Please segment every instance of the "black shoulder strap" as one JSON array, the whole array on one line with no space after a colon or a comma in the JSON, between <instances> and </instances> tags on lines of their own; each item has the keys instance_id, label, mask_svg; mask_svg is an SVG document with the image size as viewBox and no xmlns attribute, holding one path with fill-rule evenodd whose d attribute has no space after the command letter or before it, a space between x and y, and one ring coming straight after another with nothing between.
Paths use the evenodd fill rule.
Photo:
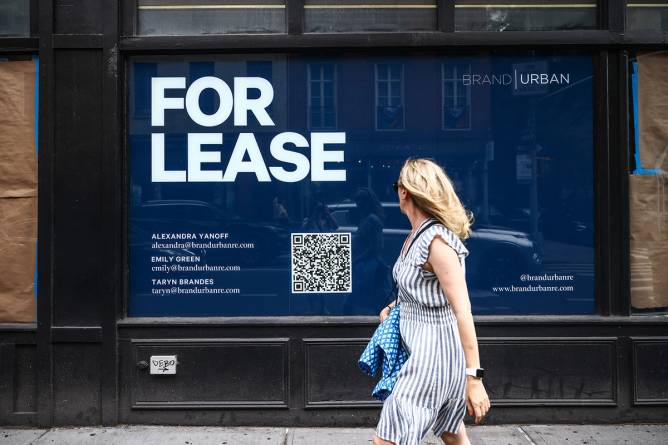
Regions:
<instances>
[{"instance_id":1,"label":"black shoulder strap","mask_svg":"<svg viewBox=\"0 0 668 445\"><path fill-rule=\"evenodd\" d=\"M409 253L411 248L413 245L422 234L431 227L440 222L437 220L433 220L426 224L413 238L404 256L405 257L407 257Z\"/></svg>"}]
</instances>

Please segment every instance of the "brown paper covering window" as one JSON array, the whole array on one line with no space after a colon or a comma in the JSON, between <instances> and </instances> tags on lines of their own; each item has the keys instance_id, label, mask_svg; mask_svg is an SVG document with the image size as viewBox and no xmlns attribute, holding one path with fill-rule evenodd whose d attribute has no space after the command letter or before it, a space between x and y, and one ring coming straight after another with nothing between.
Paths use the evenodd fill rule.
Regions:
<instances>
[{"instance_id":1,"label":"brown paper covering window","mask_svg":"<svg viewBox=\"0 0 668 445\"><path fill-rule=\"evenodd\" d=\"M629 179L630 209L630 236L631 298L632 308L641 309L668 308L668 194L666 188L668 184L668 75L668 52L656 52L638 55L638 126L640 137L640 157L644 169L657 169L658 173L654 175L631 175Z\"/></svg>"},{"instance_id":2,"label":"brown paper covering window","mask_svg":"<svg viewBox=\"0 0 668 445\"><path fill-rule=\"evenodd\" d=\"M0 63L0 147L0 271L0 322L33 322L36 318L36 304L33 286L36 266L37 202L37 166L35 136L35 63L31 61L9 61Z\"/></svg>"}]
</instances>

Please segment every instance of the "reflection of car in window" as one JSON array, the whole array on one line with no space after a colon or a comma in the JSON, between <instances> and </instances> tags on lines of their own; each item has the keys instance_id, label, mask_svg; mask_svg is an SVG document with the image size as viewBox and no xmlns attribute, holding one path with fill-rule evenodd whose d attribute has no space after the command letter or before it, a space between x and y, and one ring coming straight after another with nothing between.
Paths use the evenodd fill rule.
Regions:
<instances>
[{"instance_id":1,"label":"reflection of car in window","mask_svg":"<svg viewBox=\"0 0 668 445\"><path fill-rule=\"evenodd\" d=\"M539 271L542 261L529 235L525 232L498 226L475 226L470 238L465 243L470 252L466 262L467 274L477 288L508 284L516 281L522 273L535 273ZM399 254L404 241L410 232L410 222L400 211L398 202L381 202L385 215L383 232L384 240L383 257L389 264L393 264ZM327 205L332 217L339 226L338 230L353 233L357 230L356 215L356 204L350 201Z\"/></svg>"}]
</instances>

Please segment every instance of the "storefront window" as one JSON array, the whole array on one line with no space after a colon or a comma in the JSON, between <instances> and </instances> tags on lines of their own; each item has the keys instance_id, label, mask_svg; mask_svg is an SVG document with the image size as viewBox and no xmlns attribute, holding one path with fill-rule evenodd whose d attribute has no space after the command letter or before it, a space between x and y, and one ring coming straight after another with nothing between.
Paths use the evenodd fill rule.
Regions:
<instances>
[{"instance_id":1,"label":"storefront window","mask_svg":"<svg viewBox=\"0 0 668 445\"><path fill-rule=\"evenodd\" d=\"M627 4L626 24L627 30L651 30L664 31L668 30L668 3L664 0L636 1L630 0Z\"/></svg>"},{"instance_id":2,"label":"storefront window","mask_svg":"<svg viewBox=\"0 0 668 445\"><path fill-rule=\"evenodd\" d=\"M471 121L471 85L465 85L463 79L470 75L471 64L461 65L457 65L449 63L443 63L442 69L443 81L442 91L443 97L443 129L448 130L469 130Z\"/></svg>"},{"instance_id":3,"label":"storefront window","mask_svg":"<svg viewBox=\"0 0 668 445\"><path fill-rule=\"evenodd\" d=\"M36 318L36 248L37 224L37 158L36 154L37 70L37 60L30 57L0 57L0 111L0 160L0 237L2 245L0 284L0 322L33 322Z\"/></svg>"},{"instance_id":4,"label":"storefront window","mask_svg":"<svg viewBox=\"0 0 668 445\"><path fill-rule=\"evenodd\" d=\"M376 75L376 129L381 130L404 130L404 98L403 75L403 66L400 64L384 64L377 64L375 69Z\"/></svg>"},{"instance_id":5,"label":"storefront window","mask_svg":"<svg viewBox=\"0 0 668 445\"><path fill-rule=\"evenodd\" d=\"M0 0L0 37L30 37L30 2L27 0Z\"/></svg>"},{"instance_id":6,"label":"storefront window","mask_svg":"<svg viewBox=\"0 0 668 445\"><path fill-rule=\"evenodd\" d=\"M668 310L668 277L666 273L668 269L668 194L665 190L668 183L668 123L666 119L666 105L668 101L668 81L665 74L668 69L668 51L641 53L632 64L632 112L634 128L634 168L629 178L630 200L630 258L631 306L638 311Z\"/></svg>"},{"instance_id":7,"label":"storefront window","mask_svg":"<svg viewBox=\"0 0 668 445\"><path fill-rule=\"evenodd\" d=\"M475 314L589 314L594 312L592 65L591 56L537 54L448 56L434 52L393 57L351 52L324 58L289 54L261 54L188 57L138 57L130 59L129 84L129 109L129 316L373 315L393 297L391 268L410 229L391 187L407 157L431 157L445 167L464 203L475 214L474 233L466 242L471 254L466 259L467 282ZM200 77L191 75L196 64L207 64Z\"/></svg>"},{"instance_id":8,"label":"storefront window","mask_svg":"<svg viewBox=\"0 0 668 445\"><path fill-rule=\"evenodd\" d=\"M597 25L597 2L592 0L585 1L545 0L514 1L509 0L455 0L455 31L526 31L586 29L595 29Z\"/></svg>"},{"instance_id":9,"label":"storefront window","mask_svg":"<svg viewBox=\"0 0 668 445\"><path fill-rule=\"evenodd\" d=\"M435 0L321 0L305 0L304 13L306 32L359 32L426 31L435 31L437 27L437 5Z\"/></svg>"},{"instance_id":10,"label":"storefront window","mask_svg":"<svg viewBox=\"0 0 668 445\"><path fill-rule=\"evenodd\" d=\"M309 107L309 128L314 129L332 129L336 128L336 65L329 63L312 63L308 65L309 81L308 87Z\"/></svg>"},{"instance_id":11,"label":"storefront window","mask_svg":"<svg viewBox=\"0 0 668 445\"><path fill-rule=\"evenodd\" d=\"M240 1L220 0L137 0L137 32L141 35L196 35L238 33L281 33L286 31L285 0L244 0Z\"/></svg>"}]
</instances>

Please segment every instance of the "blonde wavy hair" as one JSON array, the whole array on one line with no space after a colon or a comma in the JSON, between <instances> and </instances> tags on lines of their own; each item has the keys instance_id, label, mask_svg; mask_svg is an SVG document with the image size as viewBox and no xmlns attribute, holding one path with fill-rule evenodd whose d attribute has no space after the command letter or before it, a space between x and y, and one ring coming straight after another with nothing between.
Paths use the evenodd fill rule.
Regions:
<instances>
[{"instance_id":1,"label":"blonde wavy hair","mask_svg":"<svg viewBox=\"0 0 668 445\"><path fill-rule=\"evenodd\" d=\"M470 237L473 214L464 207L454 189L452 182L443 169L434 160L422 158L410 158L405 161L400 172L399 179L399 184L407 190L417 207L427 214L435 218L454 233L462 240Z\"/></svg>"}]
</instances>

